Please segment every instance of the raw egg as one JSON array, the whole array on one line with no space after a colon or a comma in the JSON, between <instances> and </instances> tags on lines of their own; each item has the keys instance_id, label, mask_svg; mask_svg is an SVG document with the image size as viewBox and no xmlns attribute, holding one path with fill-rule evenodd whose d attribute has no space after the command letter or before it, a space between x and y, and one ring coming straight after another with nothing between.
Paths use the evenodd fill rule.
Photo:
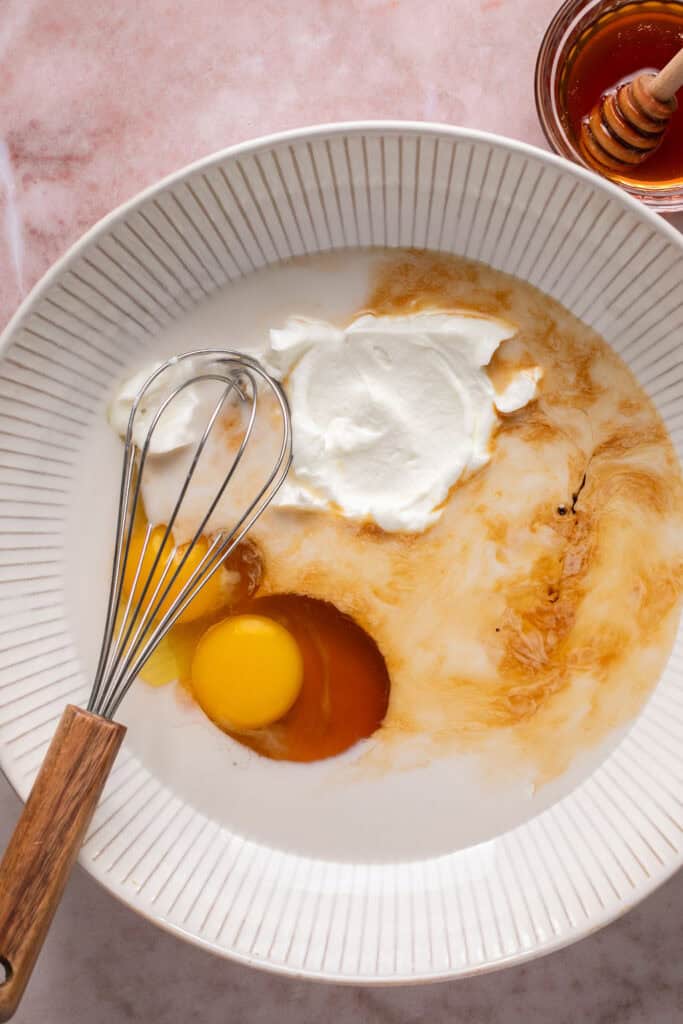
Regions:
<instances>
[{"instance_id":1,"label":"raw egg","mask_svg":"<svg viewBox=\"0 0 683 1024\"><path fill-rule=\"evenodd\" d=\"M177 680L219 728L261 755L276 760L311 762L339 755L380 728L388 707L390 682L386 663L376 643L353 619L329 603L296 593L256 597L263 576L259 549L245 541L227 559L224 568L230 582L227 604L223 589L203 605L205 613L200 615L195 602L171 629L142 670L141 679L156 687Z\"/></svg>"},{"instance_id":2,"label":"raw egg","mask_svg":"<svg viewBox=\"0 0 683 1024\"><path fill-rule=\"evenodd\" d=\"M282 624L294 638L301 653L303 665L301 692L288 713L268 727L232 736L259 753L272 759L311 762L340 754L371 735L380 727L387 710L390 687L389 674L383 657L375 641L350 617L328 602L296 594L284 594L260 598L247 603L245 611L268 617Z\"/></svg>"},{"instance_id":3,"label":"raw egg","mask_svg":"<svg viewBox=\"0 0 683 1024\"><path fill-rule=\"evenodd\" d=\"M152 529L146 549L144 549L147 525L143 518L139 518L133 528L123 582L124 593L129 595L135 585L134 602L142 596L146 582L151 576L155 560L161 550L157 565L149 584L144 601L157 601L153 597L156 587L164 577L158 597L169 582L180 563L186 550L186 546L180 546L173 556L171 568L163 575L173 544L171 536L163 543L166 527L160 524ZM186 623L203 617L225 606L229 593L223 573L219 570L208 580L178 618L177 622ZM160 615L164 614L180 594L189 581L208 550L208 540L200 536L180 570L160 608ZM138 564L142 562L138 574Z\"/></svg>"},{"instance_id":4,"label":"raw egg","mask_svg":"<svg viewBox=\"0 0 683 1024\"><path fill-rule=\"evenodd\" d=\"M225 617L227 610L232 611L245 605L259 587L262 575L262 563L258 548L249 540L244 540L227 556L217 574L221 579L222 593L216 607L200 617L181 617L163 638L141 670L140 677L147 684L157 687L178 681L190 690L191 663L199 640L208 629ZM194 600L190 610L195 610Z\"/></svg>"},{"instance_id":5,"label":"raw egg","mask_svg":"<svg viewBox=\"0 0 683 1024\"><path fill-rule=\"evenodd\" d=\"M279 720L290 710L301 690L303 674L303 660L296 640L282 624L269 617L253 614L243 614L227 618L213 626L201 637L194 654L191 670L192 691L197 701L209 718L226 731L241 732L260 729Z\"/></svg>"}]
</instances>

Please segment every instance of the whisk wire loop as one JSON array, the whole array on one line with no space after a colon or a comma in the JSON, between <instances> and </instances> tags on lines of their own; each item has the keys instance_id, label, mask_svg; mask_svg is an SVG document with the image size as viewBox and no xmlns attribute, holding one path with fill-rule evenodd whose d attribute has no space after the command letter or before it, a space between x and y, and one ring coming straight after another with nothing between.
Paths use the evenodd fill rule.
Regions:
<instances>
[{"instance_id":1,"label":"whisk wire loop","mask_svg":"<svg viewBox=\"0 0 683 1024\"><path fill-rule=\"evenodd\" d=\"M152 372L133 402L127 428L121 478L110 591L98 664L88 709L106 718L112 718L131 684L161 640L266 509L286 477L292 458L291 416L283 389L256 360L237 352L205 348L173 357ZM122 601L128 565L132 555L133 533L141 504L143 477L155 431L164 415L187 387L214 383L224 386L196 446L158 547L148 567L153 525L148 523L126 598ZM281 419L281 435L278 453L255 495L229 527L220 529L207 539L207 549L189 574L185 569L242 460L252 437L257 415L259 388L273 398ZM217 489L190 541L178 548L172 534L196 470L213 429L231 398L240 402L242 415L242 436ZM157 407L141 446L135 444L137 417L146 397L164 372L176 374L187 363L188 377L176 385Z\"/></svg>"},{"instance_id":2,"label":"whisk wire loop","mask_svg":"<svg viewBox=\"0 0 683 1024\"><path fill-rule=\"evenodd\" d=\"M148 591L156 575L162 555L166 551L179 512L212 428L224 405L227 398L236 385L232 380L225 389L214 409L197 446L174 507L165 527L163 537L141 590L137 591L137 580L145 557L152 528L148 528L143 548L136 571L136 580L131 589L131 594L139 594L130 622L128 622L129 600L120 629L122 640L116 657L107 664L107 671L111 673L116 670L124 651L131 646L133 650L140 634L148 621L153 621L179 575L237 467L250 436L255 416L256 400L252 401L249 423L236 457L215 498L181 557L161 596L159 591L175 559L176 550L175 545L168 554L166 564L152 594L148 600ZM185 382L168 396L156 412L141 450L130 515L132 528L128 531L121 570L121 577L125 578L130 548L130 544L140 497L141 480L153 433L167 408L180 393L191 384L213 381L224 382L225 378L214 374L205 374ZM142 620L131 642L131 633L143 610Z\"/></svg>"}]
</instances>

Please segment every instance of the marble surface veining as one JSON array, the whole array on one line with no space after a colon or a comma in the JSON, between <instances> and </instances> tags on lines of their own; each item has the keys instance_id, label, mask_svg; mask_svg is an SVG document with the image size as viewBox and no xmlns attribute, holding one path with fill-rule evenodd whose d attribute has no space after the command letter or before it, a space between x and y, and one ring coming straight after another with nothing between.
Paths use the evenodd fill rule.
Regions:
<instances>
[{"instance_id":1,"label":"marble surface veining","mask_svg":"<svg viewBox=\"0 0 683 1024\"><path fill-rule=\"evenodd\" d=\"M0 326L4 325L25 293L60 254L102 215L160 177L216 149L263 133L318 122L364 118L401 118L440 121L484 129L543 144L533 105L533 64L543 31L558 2L552 0L236 0L0 0ZM464 1024L668 1024L683 1020L683 872L623 919L575 946L525 966L461 982L390 990L345 988L276 978L223 961L180 942L128 911L77 869L19 1014L17 1024L121 1024L127 1022L306 1024L324 1020L402 1024L457 1022ZM0 778L0 848L4 847L20 805L4 780Z\"/></svg>"}]
</instances>

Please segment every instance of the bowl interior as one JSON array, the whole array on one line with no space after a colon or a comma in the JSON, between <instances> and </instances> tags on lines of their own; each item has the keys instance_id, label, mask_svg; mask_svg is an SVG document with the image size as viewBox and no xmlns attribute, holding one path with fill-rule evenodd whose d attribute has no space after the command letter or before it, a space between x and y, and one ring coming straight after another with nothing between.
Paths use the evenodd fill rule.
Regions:
<instances>
[{"instance_id":1,"label":"bowl interior","mask_svg":"<svg viewBox=\"0 0 683 1024\"><path fill-rule=\"evenodd\" d=\"M369 126L301 132L219 155L169 180L106 220L46 277L8 329L0 372L3 506L0 524L0 583L5 639L0 655L2 768L25 797L64 703L85 699L96 652L117 483L119 449L105 422L104 407L114 381L157 354L246 339L281 310L313 293L346 306L363 288L351 271L334 287L335 274L292 267L291 257L337 250L406 246L462 254L532 282L601 333L632 368L661 411L680 457L683 440L683 384L675 341L683 323L680 240L652 215L590 175L532 149L481 135L423 127ZM142 913L219 952L280 969L342 979L398 981L465 973L541 952L596 927L671 873L680 862L676 840L683 818L667 780L681 775L680 635L668 669L634 728L577 762L569 774L534 795L522 779L486 799L470 779L466 762L437 764L381 782L354 786L345 760L313 770L264 764L241 748L226 750L225 739L200 718L183 719L169 694L134 687L121 712L131 731L83 849L84 865ZM386 811L377 828L376 806Z\"/></svg>"}]
</instances>

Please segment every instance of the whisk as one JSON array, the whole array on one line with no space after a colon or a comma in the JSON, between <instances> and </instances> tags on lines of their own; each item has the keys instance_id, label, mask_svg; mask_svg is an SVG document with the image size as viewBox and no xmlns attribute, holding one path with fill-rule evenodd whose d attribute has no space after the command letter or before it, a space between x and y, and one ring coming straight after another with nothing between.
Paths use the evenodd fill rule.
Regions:
<instances>
[{"instance_id":1,"label":"whisk","mask_svg":"<svg viewBox=\"0 0 683 1024\"><path fill-rule=\"evenodd\" d=\"M87 709L67 705L0 866L0 1021L9 1020L18 1006L126 730L112 719L130 686L162 638L262 514L285 479L292 458L291 415L283 391L257 361L239 353L212 349L189 352L168 360L148 378L133 403L126 433L110 590L99 660ZM131 544L150 448L160 421L187 388L209 384L220 392L189 462L189 466L154 560L146 557L153 527L148 526L127 596L124 592L124 579L131 554ZM230 527L214 532L194 569L187 571L188 560L199 551L197 544L244 457L253 434L259 404L268 393L274 399L282 434L277 455L264 471L260 488ZM241 429L238 446L191 540L179 548L173 538L173 530L210 435L227 406L232 403L239 405ZM164 375L174 383L156 409L140 447L134 441L150 388L164 384Z\"/></svg>"}]
</instances>

